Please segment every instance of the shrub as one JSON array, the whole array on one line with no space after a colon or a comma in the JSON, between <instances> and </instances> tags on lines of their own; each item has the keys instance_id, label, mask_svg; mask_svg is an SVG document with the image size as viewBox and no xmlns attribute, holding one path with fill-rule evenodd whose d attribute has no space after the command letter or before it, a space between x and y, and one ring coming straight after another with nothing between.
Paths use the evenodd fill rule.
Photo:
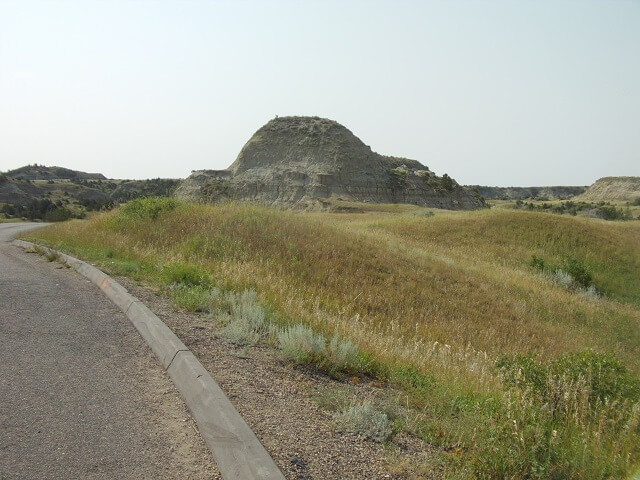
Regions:
<instances>
[{"instance_id":1,"label":"shrub","mask_svg":"<svg viewBox=\"0 0 640 480\"><path fill-rule=\"evenodd\" d=\"M500 371L504 382L507 386L531 389L539 393L543 391L548 375L548 368L539 361L535 356L529 354L527 355L516 355L512 357L502 357L496 361L496 365Z\"/></svg>"},{"instance_id":2,"label":"shrub","mask_svg":"<svg viewBox=\"0 0 640 480\"><path fill-rule=\"evenodd\" d=\"M575 287L574 277L568 273L561 269L556 269L551 276L554 281L558 284L568 289L571 289Z\"/></svg>"},{"instance_id":3,"label":"shrub","mask_svg":"<svg viewBox=\"0 0 640 480\"><path fill-rule=\"evenodd\" d=\"M52 210L45 213L42 217L44 221L49 222L57 222L64 221L70 219L73 215L71 211L63 207L57 207Z\"/></svg>"},{"instance_id":4,"label":"shrub","mask_svg":"<svg viewBox=\"0 0 640 480\"><path fill-rule=\"evenodd\" d=\"M528 263L531 267L543 272L551 272L550 276L556 283L569 289L574 289L579 288L589 295L596 294L597 296L597 291L594 287L592 274L583 261L572 257L568 257L564 259L559 266L553 266L546 264L544 260L536 255L532 255Z\"/></svg>"},{"instance_id":5,"label":"shrub","mask_svg":"<svg viewBox=\"0 0 640 480\"><path fill-rule=\"evenodd\" d=\"M227 302L229 306L229 310L232 317L246 320L257 325L263 325L265 320L265 314L264 310L260 305L255 290L245 290L239 294L231 292L227 294Z\"/></svg>"},{"instance_id":6,"label":"shrub","mask_svg":"<svg viewBox=\"0 0 640 480\"><path fill-rule=\"evenodd\" d=\"M265 319L265 311L259 304L255 290L246 290L239 294L229 292L222 301L219 298L217 302L219 306L217 311L225 325L221 331L222 335L230 342L239 345L254 345L267 333L269 326Z\"/></svg>"},{"instance_id":7,"label":"shrub","mask_svg":"<svg viewBox=\"0 0 640 480\"><path fill-rule=\"evenodd\" d=\"M594 285L590 285L587 289L583 288L579 289L578 293L585 298L591 300L597 300L601 298L601 296L597 289L596 289Z\"/></svg>"},{"instance_id":8,"label":"shrub","mask_svg":"<svg viewBox=\"0 0 640 480\"><path fill-rule=\"evenodd\" d=\"M640 397L640 382L631 375L619 359L608 353L598 353L591 350L587 350L582 352L563 355L550 364L551 373L572 381L584 380L589 391L589 396L592 401L598 399L602 401L606 398L610 400L628 400L637 401Z\"/></svg>"},{"instance_id":9,"label":"shrub","mask_svg":"<svg viewBox=\"0 0 640 480\"><path fill-rule=\"evenodd\" d=\"M622 209L616 207L612 205L601 205L596 210L596 217L606 220L627 220L631 217Z\"/></svg>"},{"instance_id":10,"label":"shrub","mask_svg":"<svg viewBox=\"0 0 640 480\"><path fill-rule=\"evenodd\" d=\"M337 376L340 372L360 373L367 372L371 373L371 367L366 357L359 352L358 346L349 340L343 339L336 333L328 344L324 334L316 333L308 326L297 324L286 328L277 332L278 344L285 358L300 364L314 364L318 369L331 376Z\"/></svg>"},{"instance_id":11,"label":"shrub","mask_svg":"<svg viewBox=\"0 0 640 480\"><path fill-rule=\"evenodd\" d=\"M574 258L566 258L562 264L561 269L570 275L577 284L585 288L587 288L591 286L593 282L591 272L587 268L582 261Z\"/></svg>"},{"instance_id":12,"label":"shrub","mask_svg":"<svg viewBox=\"0 0 640 480\"><path fill-rule=\"evenodd\" d=\"M326 357L327 369L332 372L347 371L354 371L358 362L358 346L350 341L341 339L336 332L330 342L328 348L328 352Z\"/></svg>"},{"instance_id":13,"label":"shrub","mask_svg":"<svg viewBox=\"0 0 640 480\"><path fill-rule=\"evenodd\" d=\"M178 205L177 200L171 198L153 197L148 197L146 198L135 199L128 202L121 207L120 213L120 217L144 220L150 219L155 220L163 213L174 210Z\"/></svg>"},{"instance_id":14,"label":"shrub","mask_svg":"<svg viewBox=\"0 0 640 480\"><path fill-rule=\"evenodd\" d=\"M313 400L323 409L332 412L342 412L352 403L353 395L349 389L341 386L336 387L334 386L329 386L329 387L321 389L313 396Z\"/></svg>"},{"instance_id":15,"label":"shrub","mask_svg":"<svg viewBox=\"0 0 640 480\"><path fill-rule=\"evenodd\" d=\"M258 344L262 336L260 332L253 328L253 325L241 320L232 319L227 325L225 325L221 331L222 336L230 343L241 346Z\"/></svg>"},{"instance_id":16,"label":"shrub","mask_svg":"<svg viewBox=\"0 0 640 480\"><path fill-rule=\"evenodd\" d=\"M530 266L541 271L544 271L546 267L544 260L542 258L535 255L532 255L532 256L529 262L529 266Z\"/></svg>"},{"instance_id":17,"label":"shrub","mask_svg":"<svg viewBox=\"0 0 640 480\"><path fill-rule=\"evenodd\" d=\"M299 364L320 363L324 357L326 342L324 335L314 333L310 327L301 324L297 324L292 326L287 327L278 333L278 343L284 357Z\"/></svg>"},{"instance_id":18,"label":"shrub","mask_svg":"<svg viewBox=\"0 0 640 480\"><path fill-rule=\"evenodd\" d=\"M445 190L450 191L454 189L455 183L453 179L446 173L444 173L440 180L441 187Z\"/></svg>"},{"instance_id":19,"label":"shrub","mask_svg":"<svg viewBox=\"0 0 640 480\"><path fill-rule=\"evenodd\" d=\"M382 443L388 440L392 434L392 430L389 419L386 414L375 409L370 402L359 405L354 405L337 415L336 419L339 425L346 430L357 434L367 439Z\"/></svg>"}]
</instances>

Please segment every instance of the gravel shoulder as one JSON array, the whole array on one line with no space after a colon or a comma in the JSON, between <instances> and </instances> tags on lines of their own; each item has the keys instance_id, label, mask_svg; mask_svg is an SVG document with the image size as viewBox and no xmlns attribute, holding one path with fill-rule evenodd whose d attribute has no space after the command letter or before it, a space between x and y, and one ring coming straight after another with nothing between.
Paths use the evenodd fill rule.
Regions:
<instances>
[{"instance_id":1,"label":"gravel shoulder","mask_svg":"<svg viewBox=\"0 0 640 480\"><path fill-rule=\"evenodd\" d=\"M412 437L398 434L389 445L383 445L340 430L337 426L332 412L322 407L322 398L330 397L334 391L361 401L394 394L370 382L339 382L308 368L301 368L282 361L275 350L267 346L237 347L225 341L218 333L220 325L206 314L176 312L165 297L125 277L115 278L163 320L193 352L218 383L253 430L288 479L343 479L378 479L437 478L436 473L417 476L410 474L412 463L421 463L433 456L434 448Z\"/></svg>"}]
</instances>

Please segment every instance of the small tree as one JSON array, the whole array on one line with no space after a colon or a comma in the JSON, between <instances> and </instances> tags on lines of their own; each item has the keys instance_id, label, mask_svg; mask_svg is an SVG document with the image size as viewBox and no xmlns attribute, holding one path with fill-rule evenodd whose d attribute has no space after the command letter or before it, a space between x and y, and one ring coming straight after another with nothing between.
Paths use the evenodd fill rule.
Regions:
<instances>
[{"instance_id":1,"label":"small tree","mask_svg":"<svg viewBox=\"0 0 640 480\"><path fill-rule=\"evenodd\" d=\"M454 187L454 182L452 178L446 173L444 173L441 179L441 184L442 188L449 191L453 189Z\"/></svg>"}]
</instances>

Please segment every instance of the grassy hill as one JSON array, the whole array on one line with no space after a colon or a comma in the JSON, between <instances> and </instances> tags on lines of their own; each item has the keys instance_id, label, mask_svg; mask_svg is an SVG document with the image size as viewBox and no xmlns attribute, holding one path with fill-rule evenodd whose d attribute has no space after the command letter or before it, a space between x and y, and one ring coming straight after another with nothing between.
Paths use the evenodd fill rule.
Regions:
<instances>
[{"instance_id":1,"label":"grassy hill","mask_svg":"<svg viewBox=\"0 0 640 480\"><path fill-rule=\"evenodd\" d=\"M640 222L614 222L511 210L451 212L392 206L376 209L362 204L363 213L349 214L286 212L232 203L209 206L182 203L168 199L146 199L87 220L62 223L34 233L31 237L98 263L114 273L126 274L165 289L179 306L199 309L211 287L236 292L254 288L273 325L302 323L331 337L335 332L359 344L358 374L373 375L403 390L414 415L397 426L441 449L440 478L621 478L639 464L640 456L640 382Z\"/></svg>"}]
</instances>

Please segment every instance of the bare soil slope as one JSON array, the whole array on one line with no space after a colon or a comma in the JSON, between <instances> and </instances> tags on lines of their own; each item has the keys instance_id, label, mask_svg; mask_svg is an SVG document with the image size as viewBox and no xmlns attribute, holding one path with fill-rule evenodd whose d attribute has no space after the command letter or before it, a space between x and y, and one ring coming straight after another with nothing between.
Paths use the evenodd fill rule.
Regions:
<instances>
[{"instance_id":1,"label":"bare soil slope","mask_svg":"<svg viewBox=\"0 0 640 480\"><path fill-rule=\"evenodd\" d=\"M588 188L586 192L576 199L585 201L633 201L640 198L640 177L636 176L625 176L623 177L605 177L601 178Z\"/></svg>"}]
</instances>

